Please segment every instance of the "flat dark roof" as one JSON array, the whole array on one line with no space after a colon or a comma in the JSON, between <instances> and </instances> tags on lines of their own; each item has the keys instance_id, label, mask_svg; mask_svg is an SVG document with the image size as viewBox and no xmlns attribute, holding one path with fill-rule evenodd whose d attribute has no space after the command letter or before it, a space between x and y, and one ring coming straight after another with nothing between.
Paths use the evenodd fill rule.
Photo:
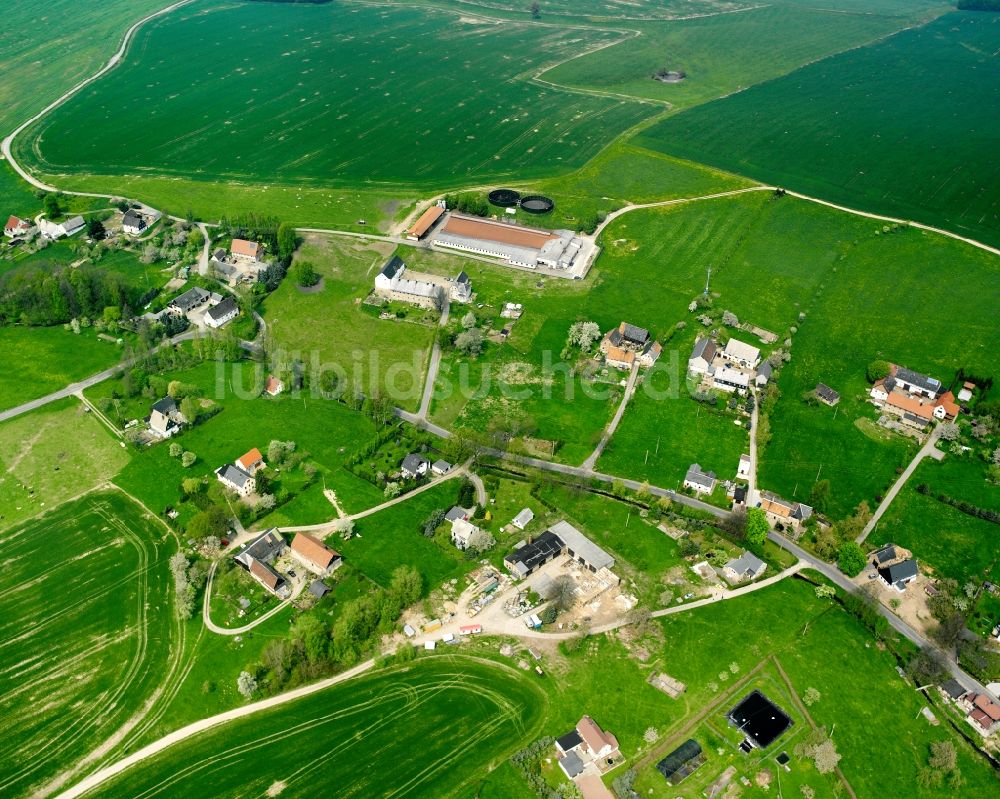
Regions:
<instances>
[{"instance_id":1,"label":"flat dark roof","mask_svg":"<svg viewBox=\"0 0 1000 799\"><path fill-rule=\"evenodd\" d=\"M772 743L791 726L792 721L784 712L769 700L760 691L755 690L740 702L728 715L729 721L741 731L756 746L763 749Z\"/></svg>"}]
</instances>

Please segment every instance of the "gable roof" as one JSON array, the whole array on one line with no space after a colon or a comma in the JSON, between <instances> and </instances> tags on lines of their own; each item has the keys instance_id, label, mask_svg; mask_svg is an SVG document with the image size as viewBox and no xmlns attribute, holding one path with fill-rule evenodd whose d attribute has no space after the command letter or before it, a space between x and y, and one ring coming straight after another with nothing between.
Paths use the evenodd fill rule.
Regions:
<instances>
[{"instance_id":1,"label":"gable roof","mask_svg":"<svg viewBox=\"0 0 1000 799\"><path fill-rule=\"evenodd\" d=\"M283 384L281 380L273 375L269 375L266 383L265 390L269 393L279 393L283 388Z\"/></svg>"},{"instance_id":2,"label":"gable roof","mask_svg":"<svg viewBox=\"0 0 1000 799\"><path fill-rule=\"evenodd\" d=\"M465 519L468 515L468 511L465 509L458 506L454 506L445 514L445 521L452 522L462 519Z\"/></svg>"},{"instance_id":3,"label":"gable roof","mask_svg":"<svg viewBox=\"0 0 1000 799\"><path fill-rule=\"evenodd\" d=\"M757 372L758 376L763 376L768 379L772 378L773 371L773 367L768 361L764 361L758 369Z\"/></svg>"},{"instance_id":4,"label":"gable roof","mask_svg":"<svg viewBox=\"0 0 1000 799\"><path fill-rule=\"evenodd\" d=\"M231 464L227 464L216 470L216 474L224 481L240 489L244 488L249 480L254 478L243 470Z\"/></svg>"},{"instance_id":5,"label":"gable roof","mask_svg":"<svg viewBox=\"0 0 1000 799\"><path fill-rule=\"evenodd\" d=\"M195 286L179 295L172 300L169 304L179 307L193 307L205 301L209 296L208 292L199 287Z\"/></svg>"},{"instance_id":6,"label":"gable roof","mask_svg":"<svg viewBox=\"0 0 1000 799\"><path fill-rule=\"evenodd\" d=\"M238 307L235 299L231 297L227 297L213 307L208 310L207 315L213 319L218 320L238 311Z\"/></svg>"},{"instance_id":7,"label":"gable roof","mask_svg":"<svg viewBox=\"0 0 1000 799\"><path fill-rule=\"evenodd\" d=\"M145 219L133 210L131 209L125 213L123 217L123 225L134 227L145 227Z\"/></svg>"},{"instance_id":8,"label":"gable roof","mask_svg":"<svg viewBox=\"0 0 1000 799\"><path fill-rule=\"evenodd\" d=\"M340 558L339 553L329 548L319 540L305 533L298 532L292 542L291 547L292 551L309 561L323 571Z\"/></svg>"},{"instance_id":9,"label":"gable roof","mask_svg":"<svg viewBox=\"0 0 1000 799\"><path fill-rule=\"evenodd\" d=\"M918 387L924 390L936 393L940 392L942 385L939 380L901 366L897 366L894 372L896 379Z\"/></svg>"},{"instance_id":10,"label":"gable roof","mask_svg":"<svg viewBox=\"0 0 1000 799\"><path fill-rule=\"evenodd\" d=\"M64 221L61 226L68 234L85 226L85 221L82 216L78 215Z\"/></svg>"},{"instance_id":11,"label":"gable roof","mask_svg":"<svg viewBox=\"0 0 1000 799\"><path fill-rule=\"evenodd\" d=\"M730 569L739 575L754 575L763 567L767 565L759 558L748 551L744 551L740 557L729 561L725 566L726 569Z\"/></svg>"},{"instance_id":12,"label":"gable roof","mask_svg":"<svg viewBox=\"0 0 1000 799\"><path fill-rule=\"evenodd\" d=\"M463 269L458 275L455 279L456 283L465 285L466 284L471 284L471 281L467 273Z\"/></svg>"},{"instance_id":13,"label":"gable roof","mask_svg":"<svg viewBox=\"0 0 1000 799\"><path fill-rule=\"evenodd\" d=\"M320 598L331 591L330 587L320 580L316 578L310 585L308 590L312 594Z\"/></svg>"},{"instance_id":14,"label":"gable roof","mask_svg":"<svg viewBox=\"0 0 1000 799\"><path fill-rule=\"evenodd\" d=\"M238 459L237 462L243 469L248 470L264 460L259 448L253 448Z\"/></svg>"},{"instance_id":15,"label":"gable roof","mask_svg":"<svg viewBox=\"0 0 1000 799\"><path fill-rule=\"evenodd\" d=\"M691 482L705 487L711 489L715 487L716 476L712 471L703 471L698 463L694 463L688 469L685 476L685 482Z\"/></svg>"},{"instance_id":16,"label":"gable roof","mask_svg":"<svg viewBox=\"0 0 1000 799\"><path fill-rule=\"evenodd\" d=\"M27 220L23 220L16 216L12 215L8 218L5 227L5 231L14 230L22 226L26 226L30 224Z\"/></svg>"},{"instance_id":17,"label":"gable roof","mask_svg":"<svg viewBox=\"0 0 1000 799\"><path fill-rule=\"evenodd\" d=\"M429 465L428 459L421 455L414 453L409 453L403 460L401 467L402 469L411 473L416 473L418 469L421 465Z\"/></svg>"},{"instance_id":18,"label":"gable roof","mask_svg":"<svg viewBox=\"0 0 1000 799\"><path fill-rule=\"evenodd\" d=\"M706 337L697 339L690 359L701 358L710 363L714 359L717 349L715 340Z\"/></svg>"},{"instance_id":19,"label":"gable roof","mask_svg":"<svg viewBox=\"0 0 1000 799\"><path fill-rule=\"evenodd\" d=\"M549 528L567 548L573 551L577 557L581 558L588 564L596 569L613 567L616 561L613 557L591 541L581 532L564 520L560 520Z\"/></svg>"},{"instance_id":20,"label":"gable roof","mask_svg":"<svg viewBox=\"0 0 1000 799\"><path fill-rule=\"evenodd\" d=\"M560 766L563 770L571 779L582 773L584 769L584 764L578 755L575 751L571 751L559 760Z\"/></svg>"},{"instance_id":21,"label":"gable roof","mask_svg":"<svg viewBox=\"0 0 1000 799\"><path fill-rule=\"evenodd\" d=\"M254 241L250 241L236 238L232 240L231 251L234 255L240 255L248 257L257 258L259 248L259 244Z\"/></svg>"},{"instance_id":22,"label":"gable roof","mask_svg":"<svg viewBox=\"0 0 1000 799\"><path fill-rule=\"evenodd\" d=\"M405 267L404 261L397 255L393 255L385 264L380 272L381 275L391 279L395 278Z\"/></svg>"},{"instance_id":23,"label":"gable roof","mask_svg":"<svg viewBox=\"0 0 1000 799\"><path fill-rule=\"evenodd\" d=\"M169 415L172 413L177 412L177 405L175 399L169 396L167 396L155 402L152 406L152 411L156 411L164 415Z\"/></svg>"},{"instance_id":24,"label":"gable roof","mask_svg":"<svg viewBox=\"0 0 1000 799\"><path fill-rule=\"evenodd\" d=\"M444 213L445 209L439 205L435 204L424 211L415 223L408 229L408 234L419 238L424 236L427 232L440 217Z\"/></svg>"},{"instance_id":25,"label":"gable roof","mask_svg":"<svg viewBox=\"0 0 1000 799\"><path fill-rule=\"evenodd\" d=\"M649 332L645 329L623 321L620 325L618 329L621 335L629 342L637 344L645 344L649 338Z\"/></svg>"},{"instance_id":26,"label":"gable roof","mask_svg":"<svg viewBox=\"0 0 1000 799\"><path fill-rule=\"evenodd\" d=\"M237 554L236 559L244 562L251 558L257 560L268 560L278 554L284 549L285 541L274 528L261 534L246 546Z\"/></svg>"},{"instance_id":27,"label":"gable roof","mask_svg":"<svg viewBox=\"0 0 1000 799\"><path fill-rule=\"evenodd\" d=\"M834 402L839 401L840 397L839 393L834 390L830 387L822 383L818 383L815 388L815 392L818 397L828 402Z\"/></svg>"},{"instance_id":28,"label":"gable roof","mask_svg":"<svg viewBox=\"0 0 1000 799\"><path fill-rule=\"evenodd\" d=\"M514 524L522 528L531 522L534 518L534 514L532 510L526 507L519 512L515 517L513 521Z\"/></svg>"},{"instance_id":29,"label":"gable roof","mask_svg":"<svg viewBox=\"0 0 1000 799\"><path fill-rule=\"evenodd\" d=\"M581 743L582 743L582 739L576 729L575 729L570 732L565 734L557 739L557 743L562 750L567 752L573 749Z\"/></svg>"},{"instance_id":30,"label":"gable roof","mask_svg":"<svg viewBox=\"0 0 1000 799\"><path fill-rule=\"evenodd\" d=\"M600 727L589 715L584 715L577 724L576 729L587 746L595 753L599 751L606 746L610 746L612 750L618 748L618 742L614 735L604 731Z\"/></svg>"},{"instance_id":31,"label":"gable roof","mask_svg":"<svg viewBox=\"0 0 1000 799\"><path fill-rule=\"evenodd\" d=\"M688 763L702 754L702 747L693 739L688 739L656 764L656 768L665 778L670 779Z\"/></svg>"},{"instance_id":32,"label":"gable roof","mask_svg":"<svg viewBox=\"0 0 1000 799\"><path fill-rule=\"evenodd\" d=\"M254 559L251 563L249 570L256 577L267 587L274 592L285 580L280 575L265 563Z\"/></svg>"},{"instance_id":33,"label":"gable roof","mask_svg":"<svg viewBox=\"0 0 1000 799\"><path fill-rule=\"evenodd\" d=\"M894 584L906 580L915 578L918 574L917 562L913 558L878 569L878 573L890 584Z\"/></svg>"},{"instance_id":34,"label":"gable roof","mask_svg":"<svg viewBox=\"0 0 1000 799\"><path fill-rule=\"evenodd\" d=\"M957 699L964 695L967 691L956 679L952 678L947 681L940 686L952 699Z\"/></svg>"},{"instance_id":35,"label":"gable roof","mask_svg":"<svg viewBox=\"0 0 1000 799\"><path fill-rule=\"evenodd\" d=\"M724 349L724 353L726 356L751 362L758 360L760 355L759 349L736 339L730 338Z\"/></svg>"},{"instance_id":36,"label":"gable roof","mask_svg":"<svg viewBox=\"0 0 1000 799\"><path fill-rule=\"evenodd\" d=\"M875 552L874 559L878 564L883 564L896 559L898 556L894 544L887 544Z\"/></svg>"}]
</instances>

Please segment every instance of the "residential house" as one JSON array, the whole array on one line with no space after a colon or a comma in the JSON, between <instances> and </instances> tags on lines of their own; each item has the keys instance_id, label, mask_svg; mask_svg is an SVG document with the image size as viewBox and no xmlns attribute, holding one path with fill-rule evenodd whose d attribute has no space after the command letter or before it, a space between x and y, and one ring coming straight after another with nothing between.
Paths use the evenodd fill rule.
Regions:
<instances>
[{"instance_id":1,"label":"residential house","mask_svg":"<svg viewBox=\"0 0 1000 799\"><path fill-rule=\"evenodd\" d=\"M452 543L460 550L466 550L470 544L472 537L479 532L479 528L468 520L462 519L457 519L452 522L451 539Z\"/></svg>"},{"instance_id":2,"label":"residential house","mask_svg":"<svg viewBox=\"0 0 1000 799\"><path fill-rule=\"evenodd\" d=\"M285 599L290 595L290 589L284 577L267 564L261 561L253 560L248 570L252 577L266 589L280 598Z\"/></svg>"},{"instance_id":3,"label":"residential house","mask_svg":"<svg viewBox=\"0 0 1000 799\"><path fill-rule=\"evenodd\" d=\"M602 763L620 758L619 745L616 736L603 730L590 716L584 715L573 730L556 739L555 744L557 759L564 773L572 780L587 772L597 775L603 772Z\"/></svg>"},{"instance_id":4,"label":"residential house","mask_svg":"<svg viewBox=\"0 0 1000 799\"><path fill-rule=\"evenodd\" d=\"M315 574L321 577L327 576L342 564L342 558L340 554L326 546L323 542L306 533L298 532L292 542L291 547L291 554L308 569Z\"/></svg>"},{"instance_id":5,"label":"residential house","mask_svg":"<svg viewBox=\"0 0 1000 799\"><path fill-rule=\"evenodd\" d=\"M451 471L452 467L452 464L444 460L439 460L432 462L431 469L432 473L439 476L444 475Z\"/></svg>"},{"instance_id":6,"label":"residential house","mask_svg":"<svg viewBox=\"0 0 1000 799\"><path fill-rule=\"evenodd\" d=\"M267 395L273 397L279 395L284 391L285 387L284 383L280 379L273 375L269 375L265 384L264 391Z\"/></svg>"},{"instance_id":7,"label":"residential house","mask_svg":"<svg viewBox=\"0 0 1000 799\"><path fill-rule=\"evenodd\" d=\"M951 421L955 419L961 410L955 401L954 395L950 390L942 394L937 398L933 413L934 417L940 421Z\"/></svg>"},{"instance_id":8,"label":"residential house","mask_svg":"<svg viewBox=\"0 0 1000 799\"><path fill-rule=\"evenodd\" d=\"M524 508L518 513L512 521L512 525L518 529L523 531L534 518L534 512L529 508Z\"/></svg>"},{"instance_id":9,"label":"residential house","mask_svg":"<svg viewBox=\"0 0 1000 799\"><path fill-rule=\"evenodd\" d=\"M82 216L75 216L60 223L53 222L44 218L39 221L39 229L42 235L51 240L57 240L64 237L72 236L84 229L85 222Z\"/></svg>"},{"instance_id":10,"label":"residential house","mask_svg":"<svg viewBox=\"0 0 1000 799\"><path fill-rule=\"evenodd\" d=\"M755 383L757 387L761 387L766 386L772 377L773 373L773 368L769 362L766 361L757 368L755 379Z\"/></svg>"},{"instance_id":11,"label":"residential house","mask_svg":"<svg viewBox=\"0 0 1000 799\"><path fill-rule=\"evenodd\" d=\"M35 229L34 224L29 220L21 219L12 215L8 219L5 225L4 234L7 238L13 238L26 235Z\"/></svg>"},{"instance_id":12,"label":"residential house","mask_svg":"<svg viewBox=\"0 0 1000 799\"><path fill-rule=\"evenodd\" d=\"M234 464L251 476L255 476L257 472L267 467L263 458L262 454L258 448L253 448L238 459Z\"/></svg>"},{"instance_id":13,"label":"residential house","mask_svg":"<svg viewBox=\"0 0 1000 799\"><path fill-rule=\"evenodd\" d=\"M739 460L738 468L736 476L738 480L749 480L751 469L751 459L749 454L741 454Z\"/></svg>"},{"instance_id":14,"label":"residential house","mask_svg":"<svg viewBox=\"0 0 1000 799\"><path fill-rule=\"evenodd\" d=\"M806 520L812 516L813 510L810 506L794 501L788 501L769 491L761 491L760 496L760 508L764 511L769 523L783 528L792 527L799 530Z\"/></svg>"},{"instance_id":15,"label":"residential house","mask_svg":"<svg viewBox=\"0 0 1000 799\"><path fill-rule=\"evenodd\" d=\"M246 569L250 568L251 564L254 560L270 564L286 550L286 543L275 527L262 533L242 548L234 557L236 563Z\"/></svg>"},{"instance_id":16,"label":"residential house","mask_svg":"<svg viewBox=\"0 0 1000 799\"><path fill-rule=\"evenodd\" d=\"M952 678L943 683L939 686L940 690L952 701L957 701L968 692L966 688L959 683L956 679Z\"/></svg>"},{"instance_id":17,"label":"residential house","mask_svg":"<svg viewBox=\"0 0 1000 799\"><path fill-rule=\"evenodd\" d=\"M452 523L458 520L467 520L470 518L471 514L469 510L454 505L445 515L445 521L451 523Z\"/></svg>"},{"instance_id":18,"label":"residential house","mask_svg":"<svg viewBox=\"0 0 1000 799\"><path fill-rule=\"evenodd\" d=\"M900 592L905 591L906 585L917 578L919 573L917 563L914 559L907 559L878 568L876 573L885 586Z\"/></svg>"},{"instance_id":19,"label":"residential house","mask_svg":"<svg viewBox=\"0 0 1000 799\"><path fill-rule=\"evenodd\" d=\"M401 466L401 473L404 478L409 479L414 479L426 475L430 465L430 461L422 455L410 453L403 460Z\"/></svg>"},{"instance_id":20,"label":"residential house","mask_svg":"<svg viewBox=\"0 0 1000 799\"><path fill-rule=\"evenodd\" d=\"M254 262L259 261L260 245L256 242L240 239L233 239L230 249L232 256L235 260L246 262Z\"/></svg>"},{"instance_id":21,"label":"residential house","mask_svg":"<svg viewBox=\"0 0 1000 799\"><path fill-rule=\"evenodd\" d=\"M743 342L731 338L726 344L722 354L727 361L735 362L745 369L755 369L760 361L760 350L757 348Z\"/></svg>"},{"instance_id":22,"label":"residential house","mask_svg":"<svg viewBox=\"0 0 1000 799\"><path fill-rule=\"evenodd\" d=\"M220 328L239 315L239 307L236 301L233 297L227 297L214 307L209 308L204 317L205 324L212 328Z\"/></svg>"},{"instance_id":23,"label":"residential house","mask_svg":"<svg viewBox=\"0 0 1000 799\"><path fill-rule=\"evenodd\" d=\"M694 463L688 469L684 479L683 486L692 490L700 494L711 494L714 490L717 482L716 475L710 471L703 471L699 464Z\"/></svg>"},{"instance_id":24,"label":"residential house","mask_svg":"<svg viewBox=\"0 0 1000 799\"><path fill-rule=\"evenodd\" d=\"M767 567L765 562L748 551L744 551L739 558L731 560L725 564L722 570L722 576L731 584L736 584L757 579L763 574Z\"/></svg>"},{"instance_id":25,"label":"residential house","mask_svg":"<svg viewBox=\"0 0 1000 799\"><path fill-rule=\"evenodd\" d=\"M818 383L814 389L814 393L818 400L831 407L837 405L841 398L838 392L823 383Z\"/></svg>"},{"instance_id":26,"label":"residential house","mask_svg":"<svg viewBox=\"0 0 1000 799\"><path fill-rule=\"evenodd\" d=\"M186 421L179 411L176 401L171 397L167 396L153 404L148 422L150 432L160 438L168 438L179 432L182 426Z\"/></svg>"},{"instance_id":27,"label":"residential house","mask_svg":"<svg viewBox=\"0 0 1000 799\"><path fill-rule=\"evenodd\" d=\"M874 383L870 391L870 397L878 404L884 403L896 386L896 380L891 376L878 380Z\"/></svg>"},{"instance_id":28,"label":"residential house","mask_svg":"<svg viewBox=\"0 0 1000 799\"><path fill-rule=\"evenodd\" d=\"M880 568L885 566L900 559L899 554L895 546L890 543L869 554L872 564L876 568Z\"/></svg>"},{"instance_id":29,"label":"residential house","mask_svg":"<svg viewBox=\"0 0 1000 799\"><path fill-rule=\"evenodd\" d=\"M969 722L978 730L983 737L988 737L1000 731L1000 707L986 694L977 694L972 701L973 706L968 718Z\"/></svg>"},{"instance_id":30,"label":"residential house","mask_svg":"<svg viewBox=\"0 0 1000 799\"><path fill-rule=\"evenodd\" d=\"M623 321L618 327L608 332L601 340L600 351L609 365L621 369L630 369L636 364L642 367L649 367L655 363L662 351L661 345L651 339L648 331Z\"/></svg>"},{"instance_id":31,"label":"residential house","mask_svg":"<svg viewBox=\"0 0 1000 799\"><path fill-rule=\"evenodd\" d=\"M130 209L124 215L122 221L122 228L123 232L129 235L138 235L147 228L147 224L145 218L134 210Z\"/></svg>"},{"instance_id":32,"label":"residential house","mask_svg":"<svg viewBox=\"0 0 1000 799\"><path fill-rule=\"evenodd\" d=\"M428 308L440 308L443 301L443 291L440 286L426 281L414 280L405 277L406 268L405 264L399 256L394 255L386 263L376 277L374 282L376 293L388 299L405 302Z\"/></svg>"},{"instance_id":33,"label":"residential house","mask_svg":"<svg viewBox=\"0 0 1000 799\"><path fill-rule=\"evenodd\" d=\"M202 305L209 301L210 293L199 287L193 287L171 300L167 306L182 314L185 314Z\"/></svg>"},{"instance_id":34,"label":"residential house","mask_svg":"<svg viewBox=\"0 0 1000 799\"><path fill-rule=\"evenodd\" d=\"M745 485L740 484L735 486L733 493L733 502L734 508L738 506L741 507L746 504L748 490Z\"/></svg>"},{"instance_id":35,"label":"residential house","mask_svg":"<svg viewBox=\"0 0 1000 799\"><path fill-rule=\"evenodd\" d=\"M713 386L718 389L732 393L745 394L749 390L750 380L750 376L745 372L728 367L723 367L714 370L713 376Z\"/></svg>"},{"instance_id":36,"label":"residential house","mask_svg":"<svg viewBox=\"0 0 1000 799\"><path fill-rule=\"evenodd\" d=\"M903 367L892 365L891 372L899 389L908 393L933 399L941 393L943 386L939 380Z\"/></svg>"},{"instance_id":37,"label":"residential house","mask_svg":"<svg viewBox=\"0 0 1000 799\"><path fill-rule=\"evenodd\" d=\"M232 464L225 464L216 470L217 479L225 486L234 491L239 495L244 497L253 493L256 489L256 483L255 478L239 467Z\"/></svg>"},{"instance_id":38,"label":"residential house","mask_svg":"<svg viewBox=\"0 0 1000 799\"><path fill-rule=\"evenodd\" d=\"M712 369L712 364L717 352L717 346L715 341L707 337L705 338L699 338L696 342L688 362L688 371L695 374L710 374Z\"/></svg>"},{"instance_id":39,"label":"residential house","mask_svg":"<svg viewBox=\"0 0 1000 799\"><path fill-rule=\"evenodd\" d=\"M469 303L472 298L472 288L471 281L467 273L463 269L454 279L451 284L450 295L451 300L462 303Z\"/></svg>"}]
</instances>

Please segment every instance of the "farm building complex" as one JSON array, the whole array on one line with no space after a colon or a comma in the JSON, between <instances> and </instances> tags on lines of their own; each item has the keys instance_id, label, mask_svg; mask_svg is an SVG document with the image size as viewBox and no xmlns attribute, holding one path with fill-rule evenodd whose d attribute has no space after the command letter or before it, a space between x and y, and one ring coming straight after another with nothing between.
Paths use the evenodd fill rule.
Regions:
<instances>
[{"instance_id":1,"label":"farm building complex","mask_svg":"<svg viewBox=\"0 0 1000 799\"><path fill-rule=\"evenodd\" d=\"M445 248L501 259L511 265L530 269L545 268L572 273L574 277L584 274L594 254L594 248L590 242L566 230L551 231L524 227L515 224L450 213L432 239L433 244Z\"/></svg>"}]
</instances>

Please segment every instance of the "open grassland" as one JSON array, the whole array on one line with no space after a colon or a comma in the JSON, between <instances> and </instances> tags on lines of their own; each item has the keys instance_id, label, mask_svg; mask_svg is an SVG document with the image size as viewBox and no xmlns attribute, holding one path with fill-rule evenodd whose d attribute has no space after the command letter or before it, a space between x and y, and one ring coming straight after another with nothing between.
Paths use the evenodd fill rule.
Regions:
<instances>
[{"instance_id":1,"label":"open grassland","mask_svg":"<svg viewBox=\"0 0 1000 799\"><path fill-rule=\"evenodd\" d=\"M166 444L149 447L139 454L113 479L158 513L181 499L181 482L185 477L213 476L211 472L223 464L231 462L255 446L266 452L270 440L295 441L299 451L308 452L311 460L319 466L322 483L337 493L340 502L350 513L381 502L381 493L369 483L340 468L347 458L374 436L375 428L369 418L336 401L285 396L249 399L238 393L252 385L253 364L228 364L206 363L192 369L170 374L170 378L198 387L204 397L217 402L222 408L220 412L193 428L189 428L173 439L199 458L194 465L185 470L178 458L171 458ZM281 509L289 523L309 523L335 517L333 505L327 502L328 509L324 518L316 519L317 511L310 506L308 515L300 519L291 503ZM117 390L118 381L109 381L90 390L87 396L95 402ZM152 400L137 398L129 405L147 414Z\"/></svg>"},{"instance_id":2,"label":"open grassland","mask_svg":"<svg viewBox=\"0 0 1000 799\"><path fill-rule=\"evenodd\" d=\"M424 313L415 307L406 319L378 319L378 310L359 305L373 288L375 277L393 251L395 245L322 235L308 235L296 256L297 260L311 262L322 279L322 286L304 293L290 277L265 301L263 312L273 343L290 358L299 358L312 372L319 368L337 375L342 383L346 381L370 396L375 392L392 397L395 404L414 410L418 407L425 378L428 353L435 332L436 318L424 319Z\"/></svg>"},{"instance_id":3,"label":"open grassland","mask_svg":"<svg viewBox=\"0 0 1000 799\"><path fill-rule=\"evenodd\" d=\"M718 13L750 5L736 0L547 0L541 7L540 21L552 24L559 22L562 17L571 17L583 21L592 20L600 22L606 21L659 19L698 14ZM469 9L481 9L487 12L501 11L526 16L530 14L530 8L515 0L443 0L414 0L418 3L444 4Z\"/></svg>"},{"instance_id":4,"label":"open grassland","mask_svg":"<svg viewBox=\"0 0 1000 799\"><path fill-rule=\"evenodd\" d=\"M6 161L2 160L0 164L0 215L5 220L11 215L33 219L42 209L41 201L35 194L33 189L17 175Z\"/></svg>"},{"instance_id":5,"label":"open grassland","mask_svg":"<svg viewBox=\"0 0 1000 799\"><path fill-rule=\"evenodd\" d=\"M85 329L78 335L59 327L0 327L0 352L4 353L8 377L0 382L0 409L8 409L58 390L68 385L112 366L120 360L121 351L115 343L98 339L93 328Z\"/></svg>"},{"instance_id":6,"label":"open grassland","mask_svg":"<svg viewBox=\"0 0 1000 799\"><path fill-rule=\"evenodd\" d=\"M54 508L108 480L129 461L129 455L92 414L86 414L77 399L69 398L0 424L0 530Z\"/></svg>"},{"instance_id":7,"label":"open grassland","mask_svg":"<svg viewBox=\"0 0 1000 799\"><path fill-rule=\"evenodd\" d=\"M882 42L818 62L791 75L666 120L642 134L639 144L870 211L904 216L997 244L1000 240L1000 156L994 142L995 109L1000 101L1000 84L993 60L1000 43L1000 26L991 14L951 13L919 29L905 31Z\"/></svg>"},{"instance_id":8,"label":"open grassland","mask_svg":"<svg viewBox=\"0 0 1000 799\"><path fill-rule=\"evenodd\" d=\"M944 462L924 461L890 506L868 540L872 547L889 542L897 543L911 550L924 567L932 569L938 576L957 580L961 586L968 580L995 580L997 563L1000 558L1000 525L968 515L936 499L941 493L971 502L981 507L996 509L1000 506L1000 489L981 480L970 485L962 477L965 465L950 455ZM920 494L915 488L924 482L931 489L928 495Z\"/></svg>"},{"instance_id":9,"label":"open grassland","mask_svg":"<svg viewBox=\"0 0 1000 799\"><path fill-rule=\"evenodd\" d=\"M871 14L836 13L836 1L822 8L787 2L760 6L735 13L699 16L688 19L665 22L628 23L639 34L615 46L563 64L545 73L543 79L557 85L662 101L676 108L688 108L782 76L808 63L872 41L899 30L927 12L928 4L915 4L906 15L880 14L876 2ZM668 84L652 78L657 69L682 71L687 75L682 82Z\"/></svg>"},{"instance_id":10,"label":"open grassland","mask_svg":"<svg viewBox=\"0 0 1000 799\"><path fill-rule=\"evenodd\" d=\"M114 733L139 721L147 705L169 685L175 661L176 634L167 561L172 548L165 531L120 493L94 494L0 535L0 558L4 563L0 601L0 670L4 675L0 697L4 746L0 752L0 791L6 796L33 795L42 785L77 772Z\"/></svg>"},{"instance_id":11,"label":"open grassland","mask_svg":"<svg viewBox=\"0 0 1000 799\"><path fill-rule=\"evenodd\" d=\"M203 734L171 749L103 786L95 795L239 797L273 792L284 797L303 797L332 792L339 797L385 796L440 797L456 795L466 783L531 739L545 713L546 697L530 677L503 666L458 656L441 656L401 669L395 669L338 686L266 712L266 725L261 727L263 716L252 716Z\"/></svg>"},{"instance_id":12,"label":"open grassland","mask_svg":"<svg viewBox=\"0 0 1000 799\"><path fill-rule=\"evenodd\" d=\"M313 185L399 183L445 185L515 174L522 178L565 172L584 163L614 137L652 112L641 104L552 89L529 81L531 73L584 51L617 41L621 32L592 29L574 29L474 19L439 10L334 2L327 4L216 3L179 10L142 28L125 64L60 107L19 143L21 153L45 172L111 176L141 173L265 184L291 182Z\"/></svg>"}]
</instances>

